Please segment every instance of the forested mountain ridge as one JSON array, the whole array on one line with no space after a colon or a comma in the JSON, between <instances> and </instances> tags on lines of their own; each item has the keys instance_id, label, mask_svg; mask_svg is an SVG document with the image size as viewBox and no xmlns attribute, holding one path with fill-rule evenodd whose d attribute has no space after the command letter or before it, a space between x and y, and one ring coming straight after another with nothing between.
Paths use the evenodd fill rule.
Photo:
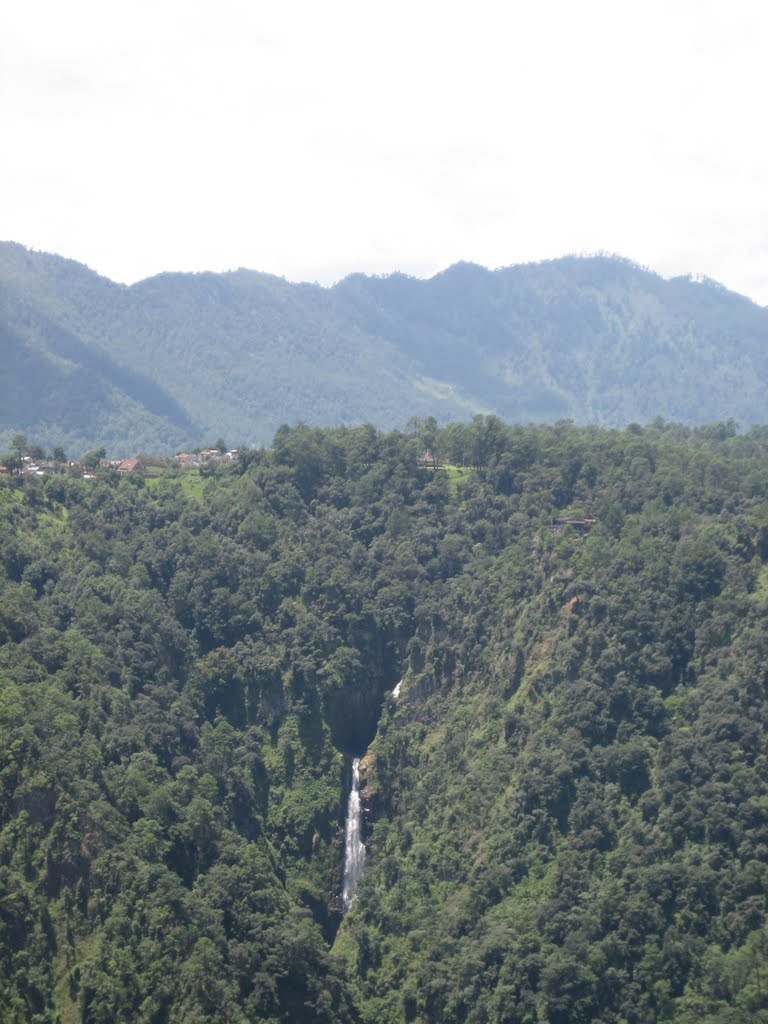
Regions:
<instances>
[{"instance_id":1,"label":"forested mountain ridge","mask_svg":"<svg viewBox=\"0 0 768 1024\"><path fill-rule=\"evenodd\" d=\"M44 446L63 445L74 457L89 447L90 438L114 453L181 447L199 432L197 426L160 384L151 378L151 368L116 358L109 345L109 315L123 303L126 289L98 276L80 264L51 255L27 253L22 247L0 243L0 348L4 356L0 367L1 429L10 434L15 423L29 428Z\"/></svg>"},{"instance_id":2,"label":"forested mountain ridge","mask_svg":"<svg viewBox=\"0 0 768 1024\"><path fill-rule=\"evenodd\" d=\"M721 1022L766 1020L768 801L766 694L768 678L768 436L762 427L738 437L727 423L693 430L658 421L646 428L508 427L492 416L464 425L416 424L412 436L357 429L280 429L270 451L245 452L237 465L202 478L49 480L0 487L0 1002L8 1022L471 1022ZM369 864L354 905L340 918L342 832L352 755L363 755ZM443 471L419 467L426 446L451 465Z\"/></svg>"},{"instance_id":3,"label":"forested mountain ridge","mask_svg":"<svg viewBox=\"0 0 768 1024\"><path fill-rule=\"evenodd\" d=\"M461 263L425 282L399 274L379 278L353 275L329 289L244 270L221 274L164 274L125 288L72 261L0 243L1 431L24 432L45 446L62 445L73 454L105 444L110 454L166 453L224 436L233 444L266 443L281 423L403 425L412 414L443 420L490 412L515 422L571 420L621 426L661 416L693 424L732 418L745 425L767 420L768 311L712 283L664 279L625 260L610 257L568 258L492 271Z\"/></svg>"}]
</instances>

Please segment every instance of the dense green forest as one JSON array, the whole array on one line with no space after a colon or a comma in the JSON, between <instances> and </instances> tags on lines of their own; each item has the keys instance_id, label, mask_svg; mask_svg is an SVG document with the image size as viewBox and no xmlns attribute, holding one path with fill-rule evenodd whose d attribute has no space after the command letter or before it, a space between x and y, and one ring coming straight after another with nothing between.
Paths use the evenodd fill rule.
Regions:
<instances>
[{"instance_id":1,"label":"dense green forest","mask_svg":"<svg viewBox=\"0 0 768 1024\"><path fill-rule=\"evenodd\" d=\"M747 426L768 421L768 311L712 282L666 279L626 260L610 257L568 258L492 271L463 262L425 281L394 273L383 278L354 274L330 288L289 282L275 276L242 269L222 274L162 274L126 288L73 261L0 242L0 450L21 430L48 449L61 444L73 457L103 445L111 457L173 453L223 434L235 446L268 444L280 424L307 420L319 425L372 423L385 430L404 425L412 414L445 421L492 413L512 422L554 422L562 418L614 427L660 415L692 425L732 418Z\"/></svg>"},{"instance_id":2,"label":"dense green forest","mask_svg":"<svg viewBox=\"0 0 768 1024\"><path fill-rule=\"evenodd\" d=\"M743 1024L768 1020L766 685L768 681L768 428L738 434L732 422L692 428L658 420L645 427L509 426L491 415L464 424L417 420L406 433L357 428L282 427L268 450L249 450L236 465L175 478L9 479L0 485L0 1020L5 1024L168 1024L276 1022L587 1024ZM362 757L368 867L350 911L341 912L343 828L353 755ZM427 448L442 468L423 467Z\"/></svg>"}]
</instances>

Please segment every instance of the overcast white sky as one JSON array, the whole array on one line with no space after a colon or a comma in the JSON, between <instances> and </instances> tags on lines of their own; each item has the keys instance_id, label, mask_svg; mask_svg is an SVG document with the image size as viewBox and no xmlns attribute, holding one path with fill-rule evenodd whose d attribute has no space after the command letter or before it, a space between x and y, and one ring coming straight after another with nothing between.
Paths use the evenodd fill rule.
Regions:
<instances>
[{"instance_id":1,"label":"overcast white sky","mask_svg":"<svg viewBox=\"0 0 768 1024\"><path fill-rule=\"evenodd\" d=\"M220 270L245 266L298 279L329 283L350 272L431 274L462 258L493 267L597 250L620 253L665 274L703 273L768 305L768 135L766 128L768 5L757 0L541 0L471 1L283 0L6 0L0 13L0 237L75 258L117 281L130 282L164 270Z\"/></svg>"}]
</instances>

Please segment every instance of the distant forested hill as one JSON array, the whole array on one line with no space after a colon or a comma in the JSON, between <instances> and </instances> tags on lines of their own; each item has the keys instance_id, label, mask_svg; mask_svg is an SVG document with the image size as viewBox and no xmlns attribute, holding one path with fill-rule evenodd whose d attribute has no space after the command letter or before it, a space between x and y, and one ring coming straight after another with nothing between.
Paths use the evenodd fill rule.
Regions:
<instances>
[{"instance_id":1,"label":"distant forested hill","mask_svg":"<svg viewBox=\"0 0 768 1024\"><path fill-rule=\"evenodd\" d=\"M509 427L492 416L465 424L418 424L415 436L357 428L282 428L271 446L203 476L0 480L0 1018L4 1024L593 1024L761 1024L768 1016L768 431L757 427L737 437L729 425L695 429L657 422L620 431L572 425ZM341 916L343 834L353 755L361 758L367 867L352 907ZM418 460L427 444L453 464L428 470Z\"/></svg>"},{"instance_id":2,"label":"distant forested hill","mask_svg":"<svg viewBox=\"0 0 768 1024\"><path fill-rule=\"evenodd\" d=\"M625 260L606 257L564 259L491 271L461 263L425 282L398 274L379 278L354 275L328 289L244 270L223 274L164 274L128 287L116 285L72 261L5 243L0 245L0 432L22 431L42 445L61 444L73 453L104 444L112 455L148 450L160 453L225 437L232 444L266 443L281 423L402 425L412 416L435 416L439 421L491 412L513 422L551 422L563 418L606 425L646 422L658 415L691 424L732 418L745 425L768 419L768 311L715 284L664 279Z\"/></svg>"}]
</instances>

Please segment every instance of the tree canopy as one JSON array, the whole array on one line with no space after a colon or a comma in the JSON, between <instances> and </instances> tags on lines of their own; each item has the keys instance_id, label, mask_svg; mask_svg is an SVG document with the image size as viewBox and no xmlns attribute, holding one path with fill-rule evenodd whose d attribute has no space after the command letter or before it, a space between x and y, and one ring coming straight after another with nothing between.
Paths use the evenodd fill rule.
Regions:
<instances>
[{"instance_id":1,"label":"tree canopy","mask_svg":"<svg viewBox=\"0 0 768 1024\"><path fill-rule=\"evenodd\" d=\"M243 451L240 461L199 476L8 479L0 486L0 999L5 1021L160 1022L565 1022L760 1021L768 1015L765 918L768 811L765 740L768 651L768 431L758 427L740 435L727 423L694 429L665 421L613 431L572 425L511 427L493 415L445 426L417 418L405 433L359 428L282 427L269 450ZM340 908L343 828L353 755L361 757L368 867L349 913ZM428 444L439 468L420 460Z\"/></svg>"}]
</instances>

